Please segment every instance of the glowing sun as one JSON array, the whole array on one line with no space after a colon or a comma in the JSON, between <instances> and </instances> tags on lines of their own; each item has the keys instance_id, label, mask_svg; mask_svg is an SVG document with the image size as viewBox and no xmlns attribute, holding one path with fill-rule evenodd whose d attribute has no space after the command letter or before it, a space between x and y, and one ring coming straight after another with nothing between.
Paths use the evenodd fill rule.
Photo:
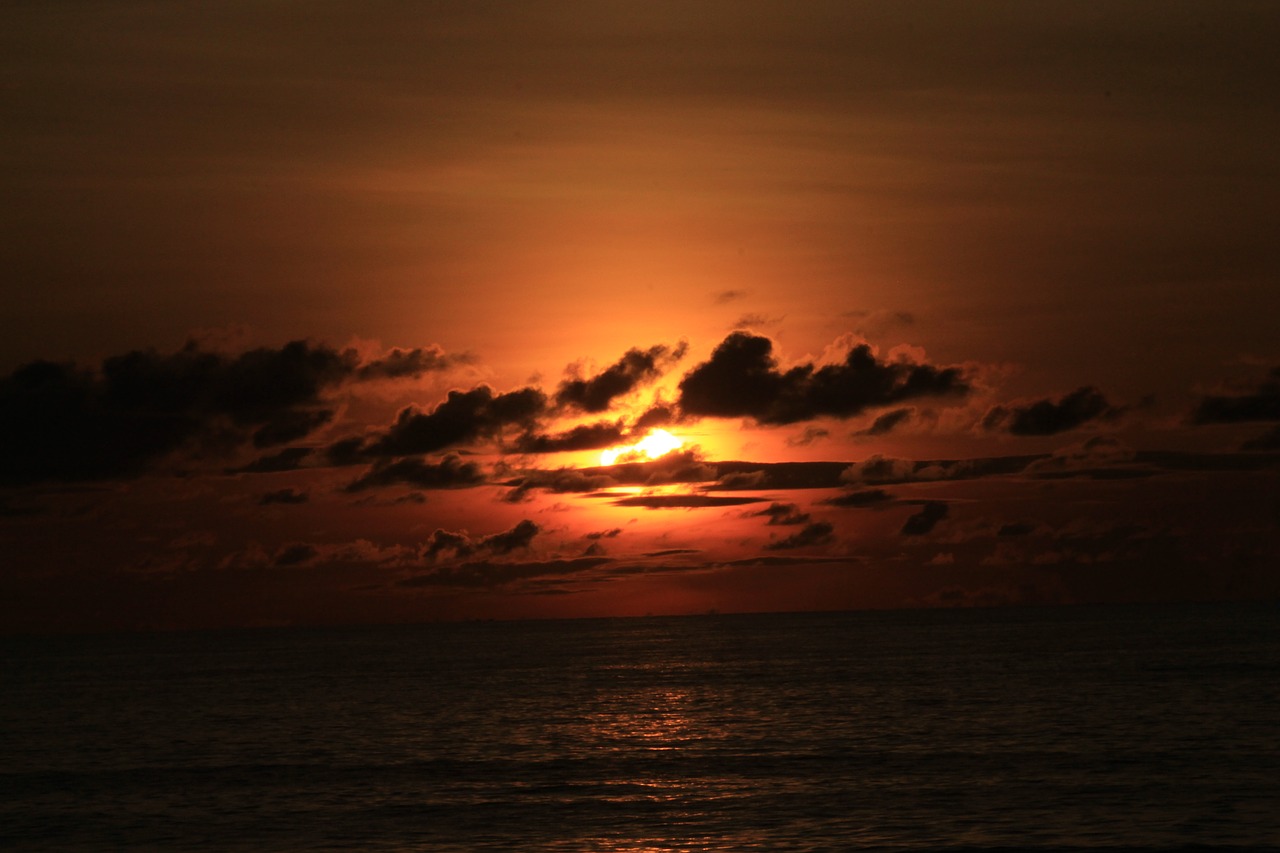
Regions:
<instances>
[{"instance_id":1,"label":"glowing sun","mask_svg":"<svg viewBox=\"0 0 1280 853\"><path fill-rule=\"evenodd\" d=\"M604 450L601 454L601 464L606 466L615 464L620 459L627 461L641 458L654 459L678 449L683 445L683 441L662 429L653 429L645 437L635 444Z\"/></svg>"}]
</instances>

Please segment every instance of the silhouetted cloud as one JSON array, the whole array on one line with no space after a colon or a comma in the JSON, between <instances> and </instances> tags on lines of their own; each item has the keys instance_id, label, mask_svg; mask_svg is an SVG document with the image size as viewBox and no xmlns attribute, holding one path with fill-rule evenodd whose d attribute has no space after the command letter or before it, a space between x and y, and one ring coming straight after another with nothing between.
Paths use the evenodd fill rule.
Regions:
<instances>
[{"instance_id":1,"label":"silhouetted cloud","mask_svg":"<svg viewBox=\"0 0 1280 853\"><path fill-rule=\"evenodd\" d=\"M687 414L716 417L750 417L763 424L784 424L825 416L848 418L871 408L886 406L922 396L965 395L970 388L960 370L902 361L878 362L867 344L852 347L843 363L830 365L803 364L780 372L769 338L734 331L717 346L710 359L689 371L680 382L680 408Z\"/></svg>"},{"instance_id":2,"label":"silhouetted cloud","mask_svg":"<svg viewBox=\"0 0 1280 853\"><path fill-rule=\"evenodd\" d=\"M417 575L399 581L399 585L406 587L424 587L491 588L530 578L574 575L603 565L612 561L610 557L594 556L584 556L579 558L514 563L481 561L437 569L429 573Z\"/></svg>"},{"instance_id":3,"label":"silhouetted cloud","mask_svg":"<svg viewBox=\"0 0 1280 853\"><path fill-rule=\"evenodd\" d=\"M765 509L748 514L753 517L768 517L768 525L797 525L807 523L810 519L809 514L800 512L799 507L795 504L775 502Z\"/></svg>"},{"instance_id":4,"label":"silhouetted cloud","mask_svg":"<svg viewBox=\"0 0 1280 853\"><path fill-rule=\"evenodd\" d=\"M633 432L640 433L651 427L656 427L678 422L680 418L678 412L671 406L660 403L656 403L638 417L632 425Z\"/></svg>"},{"instance_id":5,"label":"silhouetted cloud","mask_svg":"<svg viewBox=\"0 0 1280 853\"><path fill-rule=\"evenodd\" d=\"M363 364L356 370L356 377L361 380L391 379L416 377L428 372L435 372L445 370L459 364L466 364L474 361L474 356L467 354L446 354L443 349L437 346L415 348L410 350L393 348L383 357Z\"/></svg>"},{"instance_id":6,"label":"silhouetted cloud","mask_svg":"<svg viewBox=\"0 0 1280 853\"><path fill-rule=\"evenodd\" d=\"M496 437L506 426L517 425L531 430L536 418L546 410L546 397L540 390L530 387L498 395L487 385L479 385L469 391L450 390L446 399L427 414L413 406L402 409L390 429L364 446L363 453L373 456L403 456L434 452L463 443Z\"/></svg>"},{"instance_id":7,"label":"silhouetted cloud","mask_svg":"<svg viewBox=\"0 0 1280 853\"><path fill-rule=\"evenodd\" d=\"M611 502L617 506L642 507L653 509L668 508L697 508L731 506L762 502L763 498L745 497L735 497L704 495L642 495L616 499Z\"/></svg>"},{"instance_id":8,"label":"silhouetted cloud","mask_svg":"<svg viewBox=\"0 0 1280 853\"><path fill-rule=\"evenodd\" d=\"M631 348L615 363L593 377L569 379L561 382L555 396L556 405L578 408L583 411L595 413L607 410L615 398L625 395L640 385L656 379L666 367L682 358L688 346L683 342L673 348L659 344L647 350Z\"/></svg>"},{"instance_id":9,"label":"silhouetted cloud","mask_svg":"<svg viewBox=\"0 0 1280 853\"><path fill-rule=\"evenodd\" d=\"M1280 425L1265 433L1252 439L1246 441L1241 445L1241 449L1247 451L1265 451L1280 450Z\"/></svg>"},{"instance_id":10,"label":"silhouetted cloud","mask_svg":"<svg viewBox=\"0 0 1280 853\"><path fill-rule=\"evenodd\" d=\"M876 418L872 425L866 429L858 431L856 435L875 436L886 434L909 419L913 412L912 408L899 408L886 413Z\"/></svg>"},{"instance_id":11,"label":"silhouetted cloud","mask_svg":"<svg viewBox=\"0 0 1280 853\"><path fill-rule=\"evenodd\" d=\"M308 501L309 497L308 493L292 488L286 488L262 494L258 502L261 505L280 504L302 504Z\"/></svg>"},{"instance_id":12,"label":"silhouetted cloud","mask_svg":"<svg viewBox=\"0 0 1280 853\"><path fill-rule=\"evenodd\" d=\"M585 474L606 476L618 485L658 485L674 483L694 483L705 482L715 479L718 469L714 464L706 462L697 450L682 450L669 453L655 459L641 462L630 462L584 469Z\"/></svg>"},{"instance_id":13,"label":"silhouetted cloud","mask_svg":"<svg viewBox=\"0 0 1280 853\"><path fill-rule=\"evenodd\" d=\"M818 427L808 426L798 435L789 437L786 441L787 445L793 447L808 446L820 439L827 438L831 435L828 430Z\"/></svg>"},{"instance_id":14,"label":"silhouetted cloud","mask_svg":"<svg viewBox=\"0 0 1280 853\"><path fill-rule=\"evenodd\" d=\"M517 503L528 498L531 491L535 489L541 489L555 493L590 492L609 486L617 485L616 481L607 475L596 472L585 472L579 469L563 468L550 471L534 470L524 472L521 476L506 482L512 489L503 496L504 502Z\"/></svg>"},{"instance_id":15,"label":"silhouetted cloud","mask_svg":"<svg viewBox=\"0 0 1280 853\"><path fill-rule=\"evenodd\" d=\"M1280 421L1280 367L1271 370L1256 392L1236 395L1205 396L1192 412L1191 421L1196 424L1233 423L1256 421Z\"/></svg>"},{"instance_id":16,"label":"silhouetted cloud","mask_svg":"<svg viewBox=\"0 0 1280 853\"><path fill-rule=\"evenodd\" d=\"M864 489L846 492L840 495L818 501L822 504L844 508L873 506L891 501L893 496L882 489Z\"/></svg>"},{"instance_id":17,"label":"silhouetted cloud","mask_svg":"<svg viewBox=\"0 0 1280 853\"><path fill-rule=\"evenodd\" d=\"M592 424L580 425L561 433L553 435L530 433L523 434L516 439L514 446L518 452L532 454L599 449L607 448L627 441L629 433L619 423L599 422Z\"/></svg>"},{"instance_id":18,"label":"silhouetted cloud","mask_svg":"<svg viewBox=\"0 0 1280 853\"><path fill-rule=\"evenodd\" d=\"M509 530L473 539L466 531L448 531L437 528L423 544L422 555L426 560L437 560L443 555L448 555L455 559L463 559L478 554L504 555L518 549L528 548L534 538L540 531L539 525L525 518Z\"/></svg>"},{"instance_id":19,"label":"silhouetted cloud","mask_svg":"<svg viewBox=\"0 0 1280 853\"><path fill-rule=\"evenodd\" d=\"M252 442L255 447L263 448L282 444L301 439L332 420L334 411L326 409L309 410L299 409L281 412L266 424L255 431L252 436Z\"/></svg>"},{"instance_id":20,"label":"silhouetted cloud","mask_svg":"<svg viewBox=\"0 0 1280 853\"><path fill-rule=\"evenodd\" d=\"M713 297L714 301L718 304L725 304L745 298L748 294L748 291L737 289L727 289L716 293Z\"/></svg>"},{"instance_id":21,"label":"silhouetted cloud","mask_svg":"<svg viewBox=\"0 0 1280 853\"><path fill-rule=\"evenodd\" d=\"M992 407L983 418L983 427L989 430L1004 430L1014 435L1027 436L1042 436L1055 434L1076 428L1088 422L1098 420L1113 420L1123 413L1123 409L1113 407L1099 390L1090 386L1085 386L1065 395L1056 401L1045 399L1023 404Z\"/></svg>"},{"instance_id":22,"label":"silhouetted cloud","mask_svg":"<svg viewBox=\"0 0 1280 853\"><path fill-rule=\"evenodd\" d=\"M314 546L303 543L296 543L282 547L275 555L271 564L277 567L298 566L312 561L319 555L319 551Z\"/></svg>"},{"instance_id":23,"label":"silhouetted cloud","mask_svg":"<svg viewBox=\"0 0 1280 853\"><path fill-rule=\"evenodd\" d=\"M583 538L591 540L596 540L610 538L615 538L622 533L622 528L613 528L608 530L602 531L592 532L585 534Z\"/></svg>"},{"instance_id":24,"label":"silhouetted cloud","mask_svg":"<svg viewBox=\"0 0 1280 853\"><path fill-rule=\"evenodd\" d=\"M921 510L908 518L901 529L900 534L904 536L918 536L927 534L933 530L935 526L948 515L948 505L942 502L934 501L928 501L922 506Z\"/></svg>"},{"instance_id":25,"label":"silhouetted cloud","mask_svg":"<svg viewBox=\"0 0 1280 853\"><path fill-rule=\"evenodd\" d=\"M272 454L265 455L238 469L232 469L230 473L272 473L295 470L300 467L301 463L313 454L312 449L304 447L290 447Z\"/></svg>"},{"instance_id":26,"label":"silhouetted cloud","mask_svg":"<svg viewBox=\"0 0 1280 853\"><path fill-rule=\"evenodd\" d=\"M997 532L997 536L1002 537L1019 537L1028 535L1035 530L1035 525L1029 522L1013 522L1002 525Z\"/></svg>"},{"instance_id":27,"label":"silhouetted cloud","mask_svg":"<svg viewBox=\"0 0 1280 853\"><path fill-rule=\"evenodd\" d=\"M45 480L87 480L135 476L162 457L200 440L202 450L233 448L251 436L255 446L265 447L298 440L331 420L332 411L322 406L325 390L388 369L386 359L363 364L354 350L341 350L305 341L293 341L279 348L262 347L236 355L204 350L194 341L172 355L140 350L104 359L97 370L40 360L23 366L0 381L0 482L15 484ZM428 369L427 359L405 356L395 369L406 372Z\"/></svg>"},{"instance_id":28,"label":"silhouetted cloud","mask_svg":"<svg viewBox=\"0 0 1280 853\"><path fill-rule=\"evenodd\" d=\"M764 546L767 550L785 550L822 545L832 541L834 528L831 523L824 521L808 523L803 529L792 535L783 539L769 543Z\"/></svg>"},{"instance_id":29,"label":"silhouetted cloud","mask_svg":"<svg viewBox=\"0 0 1280 853\"><path fill-rule=\"evenodd\" d=\"M346 486L344 491L353 492L396 484L404 484L427 489L442 489L475 486L485 481L479 466L473 462L464 462L455 453L446 456L437 463L429 463L418 457L408 457L392 461L381 461L369 469L365 474Z\"/></svg>"}]
</instances>

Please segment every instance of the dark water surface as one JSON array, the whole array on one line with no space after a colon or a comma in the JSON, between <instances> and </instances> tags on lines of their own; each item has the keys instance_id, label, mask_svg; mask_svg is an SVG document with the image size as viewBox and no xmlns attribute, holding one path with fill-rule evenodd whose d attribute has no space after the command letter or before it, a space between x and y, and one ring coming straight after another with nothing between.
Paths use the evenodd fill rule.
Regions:
<instances>
[{"instance_id":1,"label":"dark water surface","mask_svg":"<svg viewBox=\"0 0 1280 853\"><path fill-rule=\"evenodd\" d=\"M4 639L0 707L0 848L63 850L170 849L176 850L691 851L918 849L1274 849L1280 846L1280 611L1273 604L700 617L471 624L328 630L292 629L132 636Z\"/></svg>"}]
</instances>

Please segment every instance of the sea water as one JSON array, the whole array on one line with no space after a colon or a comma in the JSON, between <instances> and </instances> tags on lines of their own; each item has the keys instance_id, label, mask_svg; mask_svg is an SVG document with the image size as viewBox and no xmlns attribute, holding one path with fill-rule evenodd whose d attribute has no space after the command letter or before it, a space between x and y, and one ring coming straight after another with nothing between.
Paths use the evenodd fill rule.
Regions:
<instances>
[{"instance_id":1,"label":"sea water","mask_svg":"<svg viewBox=\"0 0 1280 853\"><path fill-rule=\"evenodd\" d=\"M1255 604L688 617L4 639L0 710L0 848L19 850L735 851L1277 848L1280 836L1280 607Z\"/></svg>"}]
</instances>

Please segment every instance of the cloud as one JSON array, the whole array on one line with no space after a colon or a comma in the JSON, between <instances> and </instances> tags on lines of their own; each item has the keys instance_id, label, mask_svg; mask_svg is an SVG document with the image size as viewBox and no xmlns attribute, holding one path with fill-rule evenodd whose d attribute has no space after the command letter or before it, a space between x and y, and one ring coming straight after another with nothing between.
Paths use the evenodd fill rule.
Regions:
<instances>
[{"instance_id":1,"label":"cloud","mask_svg":"<svg viewBox=\"0 0 1280 853\"><path fill-rule=\"evenodd\" d=\"M260 505L281 504L299 504L306 503L309 499L308 493L291 488L283 489L266 493L261 496L258 502Z\"/></svg>"},{"instance_id":2,"label":"cloud","mask_svg":"<svg viewBox=\"0 0 1280 853\"><path fill-rule=\"evenodd\" d=\"M309 544L301 543L294 543L283 547L275 554L272 560L272 565L276 567L299 566L314 561L319 555L317 548Z\"/></svg>"},{"instance_id":3,"label":"cloud","mask_svg":"<svg viewBox=\"0 0 1280 853\"><path fill-rule=\"evenodd\" d=\"M1035 531L1035 525L1029 522L1010 522L1002 525L997 532L997 536L1002 537L1019 537L1028 535Z\"/></svg>"},{"instance_id":4,"label":"cloud","mask_svg":"<svg viewBox=\"0 0 1280 853\"><path fill-rule=\"evenodd\" d=\"M533 489L541 489L555 493L590 492L617 484L614 479L603 473L588 473L578 469L563 468L549 471L543 470L532 470L524 472L521 476L504 484L514 487L502 497L505 502L516 503L525 500Z\"/></svg>"},{"instance_id":5,"label":"cloud","mask_svg":"<svg viewBox=\"0 0 1280 853\"><path fill-rule=\"evenodd\" d=\"M808 446L820 439L827 438L830 434L828 430L818 427L810 426L806 426L800 434L787 438L786 443L790 447Z\"/></svg>"},{"instance_id":6,"label":"cloud","mask_svg":"<svg viewBox=\"0 0 1280 853\"><path fill-rule=\"evenodd\" d=\"M831 523L824 521L808 523L803 529L792 535L781 540L768 543L764 547L768 550L785 550L822 545L832 541L834 528Z\"/></svg>"},{"instance_id":7,"label":"cloud","mask_svg":"<svg viewBox=\"0 0 1280 853\"><path fill-rule=\"evenodd\" d=\"M229 473L272 473L296 470L304 460L311 456L313 451L309 448L303 447L291 447L272 454L265 455L238 469L232 469Z\"/></svg>"},{"instance_id":8,"label":"cloud","mask_svg":"<svg viewBox=\"0 0 1280 853\"><path fill-rule=\"evenodd\" d=\"M855 435L866 436L877 436L886 434L909 419L914 410L908 407L893 410L877 417L870 427L855 433Z\"/></svg>"},{"instance_id":9,"label":"cloud","mask_svg":"<svg viewBox=\"0 0 1280 853\"><path fill-rule=\"evenodd\" d=\"M1099 390L1090 386L1083 386L1055 401L1047 399L1016 405L992 407L982 420L983 427L989 430L1004 430L1014 435L1025 436L1047 436L1076 428L1088 422L1098 420L1113 421L1123 413L1124 409L1111 406Z\"/></svg>"},{"instance_id":10,"label":"cloud","mask_svg":"<svg viewBox=\"0 0 1280 853\"><path fill-rule=\"evenodd\" d=\"M630 485L658 485L674 483L694 483L711 481L716 478L718 469L714 464L705 462L699 451L691 449L671 452L649 461L620 463L615 465L584 469L586 474L608 476L615 484Z\"/></svg>"},{"instance_id":11,"label":"cloud","mask_svg":"<svg viewBox=\"0 0 1280 853\"><path fill-rule=\"evenodd\" d=\"M490 588L502 586L514 581L540 577L573 575L611 562L611 558L600 556L584 556L579 558L515 563L498 563L487 561L477 561L453 567L442 567L429 573L417 575L401 580L398 585L408 587L437 586L467 588Z\"/></svg>"},{"instance_id":12,"label":"cloud","mask_svg":"<svg viewBox=\"0 0 1280 853\"><path fill-rule=\"evenodd\" d=\"M937 501L928 501L922 506L921 510L907 519L900 531L900 535L907 536L918 536L925 535L932 531L936 525L948 515L948 504Z\"/></svg>"},{"instance_id":13,"label":"cloud","mask_svg":"<svg viewBox=\"0 0 1280 853\"><path fill-rule=\"evenodd\" d=\"M420 347L409 350L393 348L384 356L361 365L356 371L356 378L366 381L382 379L413 378L429 372L443 371L459 364L465 364L474 362L474 356L467 354L446 354L441 347L434 346Z\"/></svg>"},{"instance_id":14,"label":"cloud","mask_svg":"<svg viewBox=\"0 0 1280 853\"><path fill-rule=\"evenodd\" d=\"M665 368L684 357L688 345L683 342L673 348L659 344L647 350L631 348L615 363L593 377L569 379L561 382L555 396L555 403L560 406L574 408L593 413L602 412L608 409L615 398L625 395L641 385L659 377Z\"/></svg>"},{"instance_id":15,"label":"cloud","mask_svg":"<svg viewBox=\"0 0 1280 853\"><path fill-rule=\"evenodd\" d=\"M762 502L763 498L702 495L642 495L617 499L611 502L617 506L642 507L653 509L668 508L698 508L731 506Z\"/></svg>"},{"instance_id":16,"label":"cloud","mask_svg":"<svg viewBox=\"0 0 1280 853\"><path fill-rule=\"evenodd\" d=\"M138 350L104 359L97 369L41 361L25 364L0 381L0 483L17 484L47 480L75 481L137 476L168 454L198 444L201 452L224 452L251 438L255 446L267 447L300 439L332 420L333 411L323 406L325 392L342 384L389 370L387 358L364 364L356 352L298 340L277 348L260 347L235 355L206 350L194 341L172 354ZM406 373L433 367L423 356L388 356Z\"/></svg>"},{"instance_id":17,"label":"cloud","mask_svg":"<svg viewBox=\"0 0 1280 853\"><path fill-rule=\"evenodd\" d=\"M796 504L774 502L765 509L747 514L753 517L768 517L767 525L797 525L807 523L810 519L809 514L800 512Z\"/></svg>"},{"instance_id":18,"label":"cloud","mask_svg":"<svg viewBox=\"0 0 1280 853\"><path fill-rule=\"evenodd\" d=\"M620 423L598 422L593 424L579 425L567 431L554 435L541 434L529 432L521 435L515 442L515 449L521 453L535 454L568 451L576 451L606 448L626 442L629 434Z\"/></svg>"},{"instance_id":19,"label":"cloud","mask_svg":"<svg viewBox=\"0 0 1280 853\"><path fill-rule=\"evenodd\" d=\"M742 332L733 332L717 346L710 359L692 369L681 379L679 405L686 414L713 417L750 417L763 424L787 424L823 416L847 418L867 410L925 396L962 396L970 389L959 368L942 368L906 361L880 362L868 346L862 343L851 348L842 363L824 365L802 364L780 372L771 339Z\"/></svg>"},{"instance_id":20,"label":"cloud","mask_svg":"<svg viewBox=\"0 0 1280 853\"><path fill-rule=\"evenodd\" d=\"M420 488L435 489L460 488L478 485L485 480L479 466L473 462L464 462L455 454L449 454L437 463L429 463L418 457L408 457L391 462L384 461L374 465L363 475L345 487L343 491L354 492L397 484L405 484Z\"/></svg>"},{"instance_id":21,"label":"cloud","mask_svg":"<svg viewBox=\"0 0 1280 853\"><path fill-rule=\"evenodd\" d=\"M891 501L893 496L882 489L864 489L846 492L840 495L819 501L821 504L845 508L873 506Z\"/></svg>"},{"instance_id":22,"label":"cloud","mask_svg":"<svg viewBox=\"0 0 1280 853\"><path fill-rule=\"evenodd\" d=\"M456 559L464 559L478 554L505 555L515 550L528 548L541 528L534 522L525 518L509 530L473 539L466 531L448 531L437 528L422 545L422 558L433 561L444 555L449 555Z\"/></svg>"},{"instance_id":23,"label":"cloud","mask_svg":"<svg viewBox=\"0 0 1280 853\"><path fill-rule=\"evenodd\" d=\"M389 431L365 445L362 452L370 456L403 456L434 452L463 443L497 437L506 426L517 425L532 429L535 419L546 410L546 397L540 390L530 387L498 395L487 385L480 385L468 391L451 390L445 400L427 414L412 405L402 409Z\"/></svg>"},{"instance_id":24,"label":"cloud","mask_svg":"<svg viewBox=\"0 0 1280 853\"><path fill-rule=\"evenodd\" d=\"M584 538L591 540L597 540L609 538L615 538L623 532L621 528L614 528L603 531L591 532L584 535Z\"/></svg>"},{"instance_id":25,"label":"cloud","mask_svg":"<svg viewBox=\"0 0 1280 853\"><path fill-rule=\"evenodd\" d=\"M255 431L252 436L252 442L255 447L262 448L278 445L301 439L333 420L334 412L328 409L307 410L303 409L283 411L266 424Z\"/></svg>"},{"instance_id":26,"label":"cloud","mask_svg":"<svg viewBox=\"0 0 1280 853\"><path fill-rule=\"evenodd\" d=\"M713 295L713 300L718 304L725 304L743 299L748 295L748 291L737 289L729 289L720 291Z\"/></svg>"},{"instance_id":27,"label":"cloud","mask_svg":"<svg viewBox=\"0 0 1280 853\"><path fill-rule=\"evenodd\" d=\"M1280 425L1265 433L1252 439L1246 441L1241 445L1241 449L1247 451L1263 451L1280 450Z\"/></svg>"},{"instance_id":28,"label":"cloud","mask_svg":"<svg viewBox=\"0 0 1280 853\"><path fill-rule=\"evenodd\" d=\"M771 463L745 462L725 462L714 464L719 478L713 487L718 490L793 489L833 488L840 486L842 473L847 467L844 463L832 462L793 462Z\"/></svg>"},{"instance_id":29,"label":"cloud","mask_svg":"<svg viewBox=\"0 0 1280 853\"><path fill-rule=\"evenodd\" d=\"M1258 421L1280 421L1280 366L1271 370L1267 377L1255 392L1246 394L1211 396L1204 397L1192 412L1191 421L1196 424L1236 423Z\"/></svg>"}]
</instances>

